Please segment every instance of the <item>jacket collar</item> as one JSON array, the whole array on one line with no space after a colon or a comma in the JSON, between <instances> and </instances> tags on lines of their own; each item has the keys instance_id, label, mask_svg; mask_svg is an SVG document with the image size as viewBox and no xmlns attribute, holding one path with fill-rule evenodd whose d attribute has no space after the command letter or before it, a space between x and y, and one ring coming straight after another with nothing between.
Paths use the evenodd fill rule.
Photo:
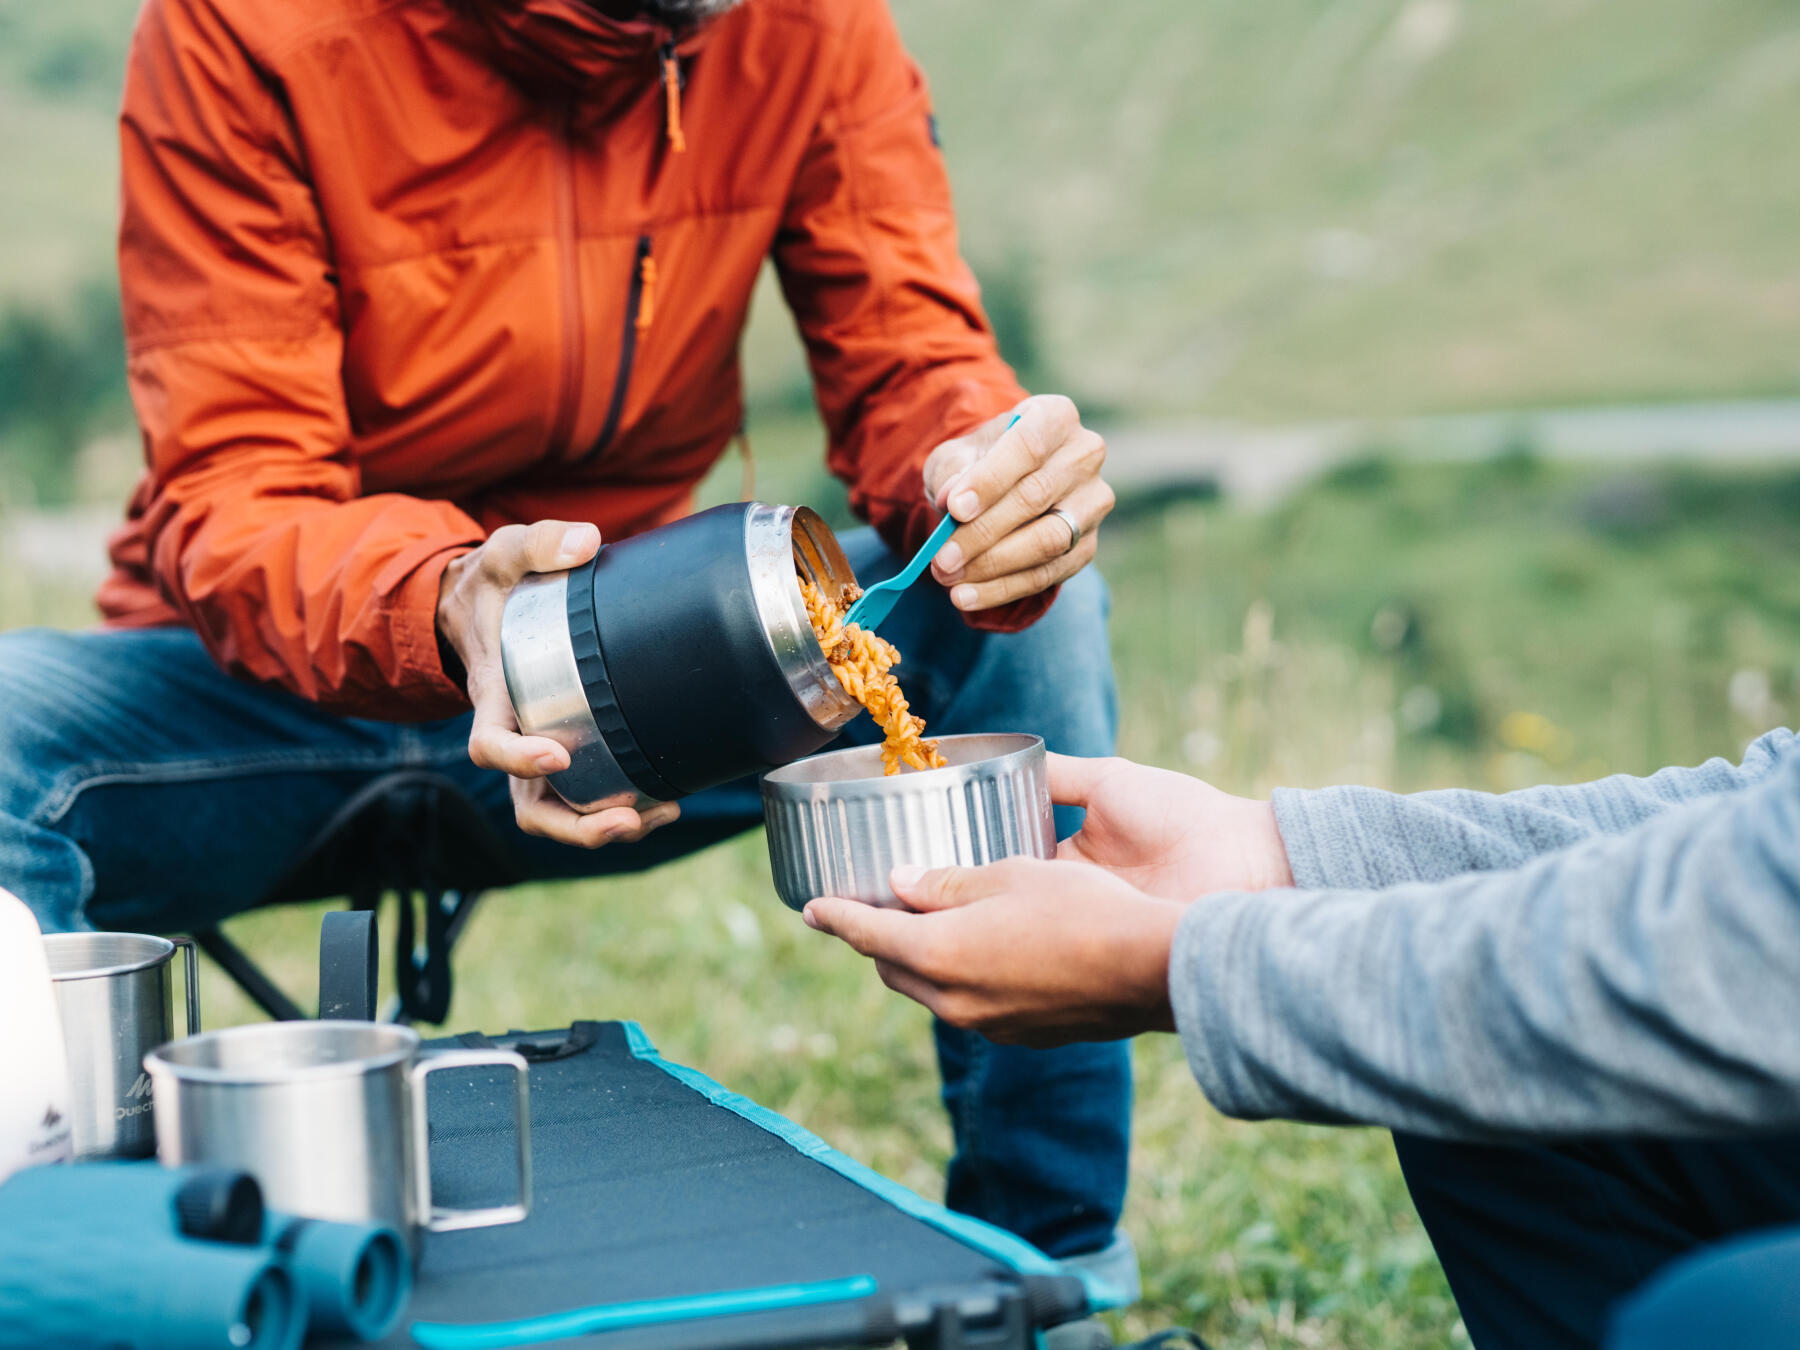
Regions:
<instances>
[{"instance_id":1,"label":"jacket collar","mask_svg":"<svg viewBox=\"0 0 1800 1350\"><path fill-rule=\"evenodd\" d=\"M704 41L707 25L679 34L656 22L614 19L583 0L461 0L485 34L496 62L530 92L572 94L585 100L626 76L637 77L624 82L635 91L660 77L661 54L670 43L683 58L692 54Z\"/></svg>"}]
</instances>

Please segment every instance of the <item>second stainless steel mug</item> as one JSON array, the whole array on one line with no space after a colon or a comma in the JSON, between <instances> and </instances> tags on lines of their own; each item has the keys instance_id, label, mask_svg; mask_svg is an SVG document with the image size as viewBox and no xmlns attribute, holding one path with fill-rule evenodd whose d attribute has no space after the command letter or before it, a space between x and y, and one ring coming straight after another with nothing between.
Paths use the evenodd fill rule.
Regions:
<instances>
[{"instance_id":1,"label":"second stainless steel mug","mask_svg":"<svg viewBox=\"0 0 1800 1350\"><path fill-rule=\"evenodd\" d=\"M527 1066L522 1056L502 1050L454 1050L421 1053L419 1034L407 1027L378 1023L323 1021L274 1023L227 1029L171 1044L149 1056L145 1064L156 1086L155 1129L158 1159L166 1165L201 1163L242 1169L256 1175L270 1209L317 1219L384 1222L406 1236L417 1259L421 1233L521 1222L528 1213L531 1192ZM518 1201L511 1204L472 1210L438 1207L432 1202L425 1088L428 1075L443 1069L502 1066L515 1072Z\"/></svg>"},{"instance_id":2,"label":"second stainless steel mug","mask_svg":"<svg viewBox=\"0 0 1800 1350\"><path fill-rule=\"evenodd\" d=\"M72 1139L76 1159L146 1156L153 1150L152 1085L142 1066L145 1054L174 1037L171 965L178 946L185 954L187 1034L200 1031L195 948L189 940L125 933L85 932L47 935L42 938L62 1026L69 1068Z\"/></svg>"}]
</instances>

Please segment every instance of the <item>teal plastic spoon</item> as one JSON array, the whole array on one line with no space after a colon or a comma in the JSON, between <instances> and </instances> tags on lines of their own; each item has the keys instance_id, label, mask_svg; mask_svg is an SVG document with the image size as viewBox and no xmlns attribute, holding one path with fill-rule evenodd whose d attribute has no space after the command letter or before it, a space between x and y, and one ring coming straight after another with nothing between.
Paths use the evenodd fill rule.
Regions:
<instances>
[{"instance_id":1,"label":"teal plastic spoon","mask_svg":"<svg viewBox=\"0 0 1800 1350\"><path fill-rule=\"evenodd\" d=\"M845 616L845 625L855 624L870 633L886 619L906 589L916 582L960 523L947 513L906 567L893 577L870 586ZM1020 414L1015 413L1002 434L1020 420Z\"/></svg>"}]
</instances>

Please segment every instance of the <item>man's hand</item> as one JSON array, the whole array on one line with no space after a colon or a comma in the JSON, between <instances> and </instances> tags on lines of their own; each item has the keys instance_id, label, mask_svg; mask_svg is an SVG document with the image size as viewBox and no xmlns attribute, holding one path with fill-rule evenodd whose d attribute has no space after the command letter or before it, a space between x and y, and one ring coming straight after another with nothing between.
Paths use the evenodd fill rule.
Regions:
<instances>
[{"instance_id":1,"label":"man's hand","mask_svg":"<svg viewBox=\"0 0 1800 1350\"><path fill-rule=\"evenodd\" d=\"M1012 859L982 867L937 870L895 869L889 884L914 913L836 898L814 899L803 913L808 925L839 937L875 961L882 980L890 987L918 1001L944 1020L1001 1042L1041 1046L1128 1037L1145 1031L1175 1029L1167 988L1171 944L1185 906L1145 895L1102 869L1078 863Z\"/></svg>"},{"instance_id":2,"label":"man's hand","mask_svg":"<svg viewBox=\"0 0 1800 1350\"><path fill-rule=\"evenodd\" d=\"M975 611L993 608L1046 590L1076 573L1095 558L1097 528L1115 504L1113 491L1100 476L1107 449L1101 436L1082 426L1075 404L1062 396L1036 396L1016 406L1021 420L1007 431L1009 412L933 449L924 469L925 492L932 502L961 523L936 557L932 570L960 610ZM1046 515L1054 507L1067 512L1081 528L1080 541L1071 549L1071 526L1060 517Z\"/></svg>"},{"instance_id":3,"label":"man's hand","mask_svg":"<svg viewBox=\"0 0 1800 1350\"><path fill-rule=\"evenodd\" d=\"M1270 802L1231 796L1195 778L1118 759L1084 759L1050 754L1048 764L1052 799L1060 804L1086 808L1083 829L1059 845L1058 858L1098 865L1143 892L1169 900L1187 901L1212 892L1290 887L1295 883Z\"/></svg>"},{"instance_id":4,"label":"man's hand","mask_svg":"<svg viewBox=\"0 0 1800 1350\"><path fill-rule=\"evenodd\" d=\"M474 764L509 774L517 824L527 833L590 849L614 841L634 841L680 814L675 803L661 804L642 814L623 803L587 815L573 810L552 791L544 777L570 767L569 751L552 739L521 735L507 690L501 662L500 628L505 601L512 588L529 573L559 571L588 561L600 548L600 532L591 524L542 520L530 526L510 525L495 531L482 546L453 560L443 572L437 610L437 629L456 652L467 674L467 691L475 709L468 751Z\"/></svg>"}]
</instances>

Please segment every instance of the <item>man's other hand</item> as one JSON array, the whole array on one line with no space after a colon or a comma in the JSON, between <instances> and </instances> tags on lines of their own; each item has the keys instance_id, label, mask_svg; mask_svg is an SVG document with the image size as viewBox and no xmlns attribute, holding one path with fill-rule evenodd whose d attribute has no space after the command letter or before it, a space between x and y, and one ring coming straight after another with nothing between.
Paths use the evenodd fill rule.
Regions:
<instances>
[{"instance_id":1,"label":"man's other hand","mask_svg":"<svg viewBox=\"0 0 1800 1350\"><path fill-rule=\"evenodd\" d=\"M1294 883L1287 855L1270 802L1233 796L1187 775L1143 766L1124 759L1085 759L1051 754L1047 760L1052 801L1087 810L1082 829L1059 845L1058 858L1100 866L1141 891L1169 900L1186 901L1212 892L1291 887Z\"/></svg>"},{"instance_id":2,"label":"man's other hand","mask_svg":"<svg viewBox=\"0 0 1800 1350\"><path fill-rule=\"evenodd\" d=\"M1167 987L1171 944L1185 907L1136 890L1103 869L1079 863L1016 858L977 868L895 869L889 884L913 912L834 898L814 899L804 911L806 922L873 958L883 981L953 1025L976 1031L995 1041L1040 1046L1123 1038L1147 1031L1175 1029Z\"/></svg>"},{"instance_id":3,"label":"man's other hand","mask_svg":"<svg viewBox=\"0 0 1800 1350\"><path fill-rule=\"evenodd\" d=\"M569 751L552 739L521 734L508 694L501 663L500 629L505 601L512 588L528 574L564 570L590 560L602 542L598 528L588 523L541 521L530 526L510 525L495 531L482 546L453 560L444 571L437 608L437 629L456 652L467 674L467 691L475 710L468 751L475 765L509 774L516 821L524 832L584 848L637 839L679 815L678 805L665 802L641 814L624 803L584 815L559 799L544 778L570 766Z\"/></svg>"},{"instance_id":4,"label":"man's other hand","mask_svg":"<svg viewBox=\"0 0 1800 1350\"><path fill-rule=\"evenodd\" d=\"M934 505L961 522L933 563L933 573L961 611L985 610L1040 593L1073 575L1095 558L1097 529L1114 504L1114 493L1101 476L1107 448L1101 436L1082 425L1075 405L1066 397L1050 395L1029 397L1015 408L1021 419L1008 429L1011 413L999 415L965 435L940 444L925 462L925 492ZM1053 508L1067 512L1081 531L1073 549L1070 523L1049 513Z\"/></svg>"}]
</instances>

